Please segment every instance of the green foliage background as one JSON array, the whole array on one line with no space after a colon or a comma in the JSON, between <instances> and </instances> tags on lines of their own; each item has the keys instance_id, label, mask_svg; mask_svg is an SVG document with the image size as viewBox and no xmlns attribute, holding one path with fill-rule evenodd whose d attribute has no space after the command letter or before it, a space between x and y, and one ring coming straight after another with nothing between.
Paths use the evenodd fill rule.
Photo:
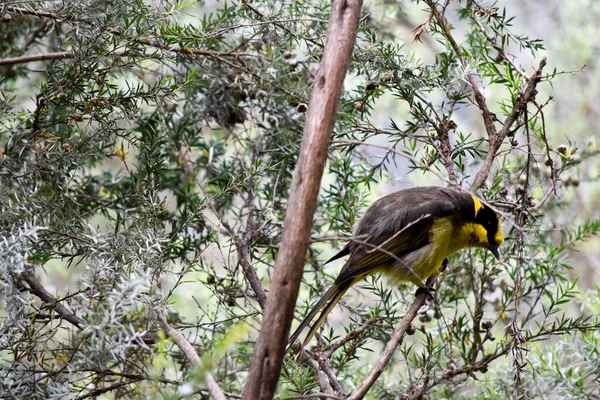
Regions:
<instances>
[{"instance_id":1,"label":"green foliage background","mask_svg":"<svg viewBox=\"0 0 600 400\"><path fill-rule=\"evenodd\" d=\"M189 3L93 0L47 4L11 2L0 7L0 235L0 398L163 398L208 397L204 372L209 371L231 399L241 394L261 319L262 306L277 252L292 174L298 154L311 88L323 49L330 6L328 2L253 2ZM472 103L467 74L476 76L499 123L506 118L527 82L519 71L531 76L543 55L549 58L537 96L497 156L486 187L477 193L502 212L507 238L501 263L479 251L466 251L453 258L437 284L436 301L422 310L413 336L407 337L368 398L597 398L600 387L598 316L600 312L597 239L590 240L600 229L598 205L597 60L594 43L599 6L583 2L567 7L558 2L500 4L464 1L435 4L447 19L446 25L431 16L432 2L367 2L330 149L297 311L299 320L333 280L340 265L320 266L342 243L370 201L396 189L425 184L444 185L451 169L467 190L489 149L480 110ZM347 294L317 339L314 349L327 359L346 395L362 381L412 298L413 288L393 288L381 277L372 277ZM320 392L313 370L289 356L281 374L279 398ZM169 322L193 343L204 366L195 370L159 328L154 310L167 307ZM441 147L440 129L446 126L452 148L449 167ZM467 65L460 63L450 39L457 41ZM348 330L359 333L338 347ZM18 57L42 54L48 57L27 61ZM514 64L498 56L501 48ZM480 27L495 40L495 49Z\"/></svg>"}]
</instances>

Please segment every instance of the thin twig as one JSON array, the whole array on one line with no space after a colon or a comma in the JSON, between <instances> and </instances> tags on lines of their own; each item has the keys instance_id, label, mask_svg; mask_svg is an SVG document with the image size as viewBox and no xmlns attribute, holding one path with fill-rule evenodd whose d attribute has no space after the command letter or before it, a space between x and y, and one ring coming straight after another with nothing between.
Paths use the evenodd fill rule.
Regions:
<instances>
[{"instance_id":1,"label":"thin twig","mask_svg":"<svg viewBox=\"0 0 600 400\"><path fill-rule=\"evenodd\" d=\"M529 79L527 86L523 93L517 97L513 110L504 122L500 132L496 128L495 123L497 119L496 115L489 110L485 97L479 88L474 75L466 72L466 78L470 85L475 102L482 112L484 123L489 140L489 149L483 165L477 174L470 191L475 192L484 184L488 177L494 160L499 149L514 123L523 112L523 107L529 102L533 101L537 93L536 86L540 82L542 77L541 73L546 63L545 56L541 61L539 67ZM461 64L464 69L468 68L468 64L464 58L459 46L450 32L451 28L444 15L437 10L437 5L433 0L428 0L427 2L450 45Z\"/></svg>"},{"instance_id":2,"label":"thin twig","mask_svg":"<svg viewBox=\"0 0 600 400\"><path fill-rule=\"evenodd\" d=\"M518 398L523 391L522 372L524 365L523 347L524 341L521 326L519 326L518 319L520 314L519 305L519 300L521 291L522 279L521 270L524 264L524 236L522 231L516 232L517 262L514 277L514 308L513 315L509 330L513 337L512 346L510 346L515 374L513 397ZM524 226L526 222L527 213L528 195L532 154L531 142L527 108L526 104L523 111L524 117L524 125L526 133L527 145L527 155L525 181L521 188L522 190L520 201L521 204L517 218L517 225Z\"/></svg>"},{"instance_id":3,"label":"thin twig","mask_svg":"<svg viewBox=\"0 0 600 400\"><path fill-rule=\"evenodd\" d=\"M295 99L299 99L297 96L280 86L273 80L268 79L255 72L226 59L225 57L231 58L237 60L242 56L255 56L254 54L242 53L229 51L223 52L218 52L192 48L166 45L156 40L142 39L131 39L136 42L154 47L163 50L184 54L193 55L197 55L212 58L233 68L241 72L245 73L254 77ZM114 35L121 36L121 33L117 31L111 31Z\"/></svg>"},{"instance_id":4,"label":"thin twig","mask_svg":"<svg viewBox=\"0 0 600 400\"><path fill-rule=\"evenodd\" d=\"M361 326L348 332L345 337L338 341L332 344L329 348L324 354L329 360L335 351L349 342L352 341L378 321L379 321L385 317L382 315L377 315L367 320L362 326Z\"/></svg>"},{"instance_id":5,"label":"thin twig","mask_svg":"<svg viewBox=\"0 0 600 400\"><path fill-rule=\"evenodd\" d=\"M250 317L254 317L260 314L259 312L252 312L242 315L238 315L228 318L221 320L210 322L194 324L178 324L176 328L186 329L201 328L205 328L214 326L222 324L233 321L238 319L242 319Z\"/></svg>"},{"instance_id":6,"label":"thin twig","mask_svg":"<svg viewBox=\"0 0 600 400\"><path fill-rule=\"evenodd\" d=\"M256 177L250 170L248 173L246 206L247 214L246 229L241 239L238 238L239 243L236 243L240 262L243 266L244 272L257 297L257 300L262 308L264 309L267 297L262 286L254 268L253 269L250 262L251 254L251 245L257 229L256 223L254 217L255 207L254 203L255 193L255 187ZM249 167L253 168L255 165L262 147L262 137L255 141Z\"/></svg>"},{"instance_id":7,"label":"thin twig","mask_svg":"<svg viewBox=\"0 0 600 400\"><path fill-rule=\"evenodd\" d=\"M437 149L443 158L443 162L448 174L448 180L454 188L458 188L459 186L457 182L456 175L452 158L453 151L449 136L450 124L450 120L445 120L438 114L433 105L415 91L414 95L423 102L432 110L437 120L437 124L433 123L432 124L437 133L441 143L441 149Z\"/></svg>"},{"instance_id":8,"label":"thin twig","mask_svg":"<svg viewBox=\"0 0 600 400\"><path fill-rule=\"evenodd\" d=\"M217 52L205 50L175 46L168 46L156 41L145 39L138 39L137 42L150 46L164 50L183 54L196 55L212 58L233 68L239 71L255 77L293 98L298 99L298 97L292 93L275 83L275 81L266 78L225 58L226 57L237 59L242 56L254 56L254 55L243 53ZM64 51L66 52L47 53L34 55L0 59L0 66L20 64L37 61L61 59L69 59L74 57L74 51ZM131 54L130 50L121 52L114 52L110 56L127 56ZM114 34L120 34L117 32L111 32Z\"/></svg>"},{"instance_id":9,"label":"thin twig","mask_svg":"<svg viewBox=\"0 0 600 400\"><path fill-rule=\"evenodd\" d=\"M449 179L443 176L432 168L426 165L421 164L419 160L409 155L395 149L391 147L377 144L360 141L338 140L336 141L332 141L331 145L337 145L341 144L346 145L351 145L368 146L386 150L402 157L412 162L417 166L426 170L432 173L445 182L449 185L456 187L456 184Z\"/></svg>"},{"instance_id":10,"label":"thin twig","mask_svg":"<svg viewBox=\"0 0 600 400\"><path fill-rule=\"evenodd\" d=\"M331 385L335 392L343 397L345 397L343 388L338 380L334 371L331 365L330 359L325 357L321 357L319 354L315 357L321 370L328 378Z\"/></svg>"},{"instance_id":11,"label":"thin twig","mask_svg":"<svg viewBox=\"0 0 600 400\"><path fill-rule=\"evenodd\" d=\"M479 89L475 78L472 74L466 73L466 78L470 85L475 102L481 110L483 114L484 124L489 137L491 138L496 136L497 132L494 123L497 117L489 109L486 102L485 97ZM440 26L458 59L465 70L468 68L468 64L465 60L459 46L452 35L450 33L450 28L444 15L437 10L437 6L434 1L428 0L427 3L435 17L436 20Z\"/></svg>"},{"instance_id":12,"label":"thin twig","mask_svg":"<svg viewBox=\"0 0 600 400\"><path fill-rule=\"evenodd\" d=\"M550 146L547 139L546 128L545 115L543 109L552 99L551 95L544 104L538 104L535 100L533 103L537 109L537 113L539 113L542 125L541 126L541 136L544 146L546 157L545 164L549 166L550 170L550 178L552 185L552 189L548 191L548 192L540 202L531 208L532 211L543 205L552 194L556 194L556 182L558 177L554 163L550 153Z\"/></svg>"},{"instance_id":13,"label":"thin twig","mask_svg":"<svg viewBox=\"0 0 600 400\"><path fill-rule=\"evenodd\" d=\"M246 252L241 239L235 232L227 220L221 217L212 202L203 184L199 181L185 156L180 154L183 166L185 167L187 171L194 179L197 186L202 192L206 199L206 204L217 218L218 218L222 226L226 229L234 244L237 250L239 259L238 261L242 266L247 279L254 292L261 309L265 308L267 296L254 267L251 264L249 260L246 256Z\"/></svg>"},{"instance_id":14,"label":"thin twig","mask_svg":"<svg viewBox=\"0 0 600 400\"><path fill-rule=\"evenodd\" d=\"M486 38L493 48L498 51L500 57L510 64L515 71L525 79L530 79L516 64L512 58L508 56L502 47L497 44L496 38L488 34L484 27L478 19L474 16L473 20L480 31Z\"/></svg>"},{"instance_id":15,"label":"thin twig","mask_svg":"<svg viewBox=\"0 0 600 400\"><path fill-rule=\"evenodd\" d=\"M472 361L476 361L481 350L483 353L483 342L481 336L481 321L484 315L483 305L485 301L484 297L485 287L486 264L484 262L484 268L482 273L480 276L479 288L476 289L476 285L475 276L476 272L475 268L471 268L471 281L475 299L474 310L471 312L471 307L467 305L472 317L472 331L473 337L470 357Z\"/></svg>"},{"instance_id":16,"label":"thin twig","mask_svg":"<svg viewBox=\"0 0 600 400\"><path fill-rule=\"evenodd\" d=\"M471 375L475 372L483 369L493 361L509 353L512 344L512 340L499 349L483 357L480 361L475 364L469 363L459 368L450 368L436 379L432 379L425 383L423 387L406 398L408 400L421 400L425 394L434 387L449 381L452 378L460 375L467 374ZM595 324L591 325L587 325L574 328L554 329L549 329L541 330L534 334L530 334L524 337L524 342L534 342L541 340L549 336L561 335L567 333L572 333L574 330L583 332L590 331L594 331L600 329L600 324Z\"/></svg>"},{"instance_id":17,"label":"thin twig","mask_svg":"<svg viewBox=\"0 0 600 400\"><path fill-rule=\"evenodd\" d=\"M300 357L300 361L308 367L312 369L316 376L319 387L322 392L331 395L335 395L335 390L334 390L330 381L330 377L322 370L319 364L307 351L303 349Z\"/></svg>"},{"instance_id":18,"label":"thin twig","mask_svg":"<svg viewBox=\"0 0 600 400\"><path fill-rule=\"evenodd\" d=\"M50 28L51 23L47 20L44 20L40 25L30 36L21 48L21 52L24 53L35 43L37 39L41 37L41 35L45 34Z\"/></svg>"},{"instance_id":19,"label":"thin twig","mask_svg":"<svg viewBox=\"0 0 600 400\"><path fill-rule=\"evenodd\" d=\"M293 37L297 37L298 33L292 31L288 28L284 26L276 20L270 20L266 15L261 12L246 0L242 0L241 3L250 10L250 11L264 19L276 26L284 30L289 33ZM322 44L309 37L302 36L303 39L315 45L320 48L324 48L323 44Z\"/></svg>"},{"instance_id":20,"label":"thin twig","mask_svg":"<svg viewBox=\"0 0 600 400\"><path fill-rule=\"evenodd\" d=\"M343 397L340 397L336 395L324 393L317 393L304 395L300 395L285 397L280 400L298 400L319 399L324 399L343 400Z\"/></svg>"},{"instance_id":21,"label":"thin twig","mask_svg":"<svg viewBox=\"0 0 600 400\"><path fill-rule=\"evenodd\" d=\"M257 22L242 24L220 29L220 30L210 33L206 38L211 38L215 37L220 36L230 31L242 28L259 26L272 24L279 27L295 36L295 34L290 32L288 28L286 28L280 24L284 23L295 22L312 22L327 23L327 20L315 18L292 18L288 19L269 20ZM264 18L264 16L261 12L259 15ZM321 43L316 45L318 45L322 47ZM244 4L248 6L248 2Z\"/></svg>"},{"instance_id":22,"label":"thin twig","mask_svg":"<svg viewBox=\"0 0 600 400\"><path fill-rule=\"evenodd\" d=\"M126 386L133 384L142 380L142 378L138 378L120 382L113 385L100 387L92 390L82 395L72 398L75 400L83 400L89 398L96 398L101 395L105 393L111 392Z\"/></svg>"}]
</instances>

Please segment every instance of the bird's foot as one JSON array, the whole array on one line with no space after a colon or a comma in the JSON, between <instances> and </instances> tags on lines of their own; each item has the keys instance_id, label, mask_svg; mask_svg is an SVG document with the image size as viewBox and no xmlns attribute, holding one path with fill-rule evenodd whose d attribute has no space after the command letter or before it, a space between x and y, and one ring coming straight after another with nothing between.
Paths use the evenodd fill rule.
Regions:
<instances>
[{"instance_id":1,"label":"bird's foot","mask_svg":"<svg viewBox=\"0 0 600 400\"><path fill-rule=\"evenodd\" d=\"M435 288L431 286L421 286L423 287L419 287L415 293L415 297L419 296L421 293L425 292L427 295L427 297L433 300L435 299Z\"/></svg>"}]
</instances>

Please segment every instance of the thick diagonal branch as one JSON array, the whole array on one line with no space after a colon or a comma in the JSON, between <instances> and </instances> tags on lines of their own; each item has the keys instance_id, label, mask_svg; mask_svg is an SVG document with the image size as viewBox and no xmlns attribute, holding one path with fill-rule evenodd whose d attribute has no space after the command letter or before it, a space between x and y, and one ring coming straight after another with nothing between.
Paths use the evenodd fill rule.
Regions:
<instances>
[{"instance_id":1,"label":"thick diagonal branch","mask_svg":"<svg viewBox=\"0 0 600 400\"><path fill-rule=\"evenodd\" d=\"M546 64L545 56L540 62L539 66L534 73L529 79L525 90L519 95L515 101L514 107L512 111L505 121L501 129L496 134L489 137L489 149L483 165L476 176L470 191L474 192L484 184L489 174L497 153L511 129L513 125L524 112L528 103L533 102L537 93L537 84L541 81L542 75L542 71Z\"/></svg>"}]
</instances>

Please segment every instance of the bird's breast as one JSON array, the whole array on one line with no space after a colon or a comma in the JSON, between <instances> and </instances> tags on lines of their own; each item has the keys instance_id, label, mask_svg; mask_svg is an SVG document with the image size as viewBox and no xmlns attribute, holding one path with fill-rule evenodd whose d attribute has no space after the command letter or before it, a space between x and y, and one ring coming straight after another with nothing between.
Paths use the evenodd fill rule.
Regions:
<instances>
[{"instance_id":1,"label":"bird's breast","mask_svg":"<svg viewBox=\"0 0 600 400\"><path fill-rule=\"evenodd\" d=\"M437 249L440 253L444 254L444 258L462 249L470 247L485 246L487 243L487 233L481 225L469 222L465 223L453 223L452 218L440 218L434 222L430 234L430 242L436 244Z\"/></svg>"}]
</instances>

